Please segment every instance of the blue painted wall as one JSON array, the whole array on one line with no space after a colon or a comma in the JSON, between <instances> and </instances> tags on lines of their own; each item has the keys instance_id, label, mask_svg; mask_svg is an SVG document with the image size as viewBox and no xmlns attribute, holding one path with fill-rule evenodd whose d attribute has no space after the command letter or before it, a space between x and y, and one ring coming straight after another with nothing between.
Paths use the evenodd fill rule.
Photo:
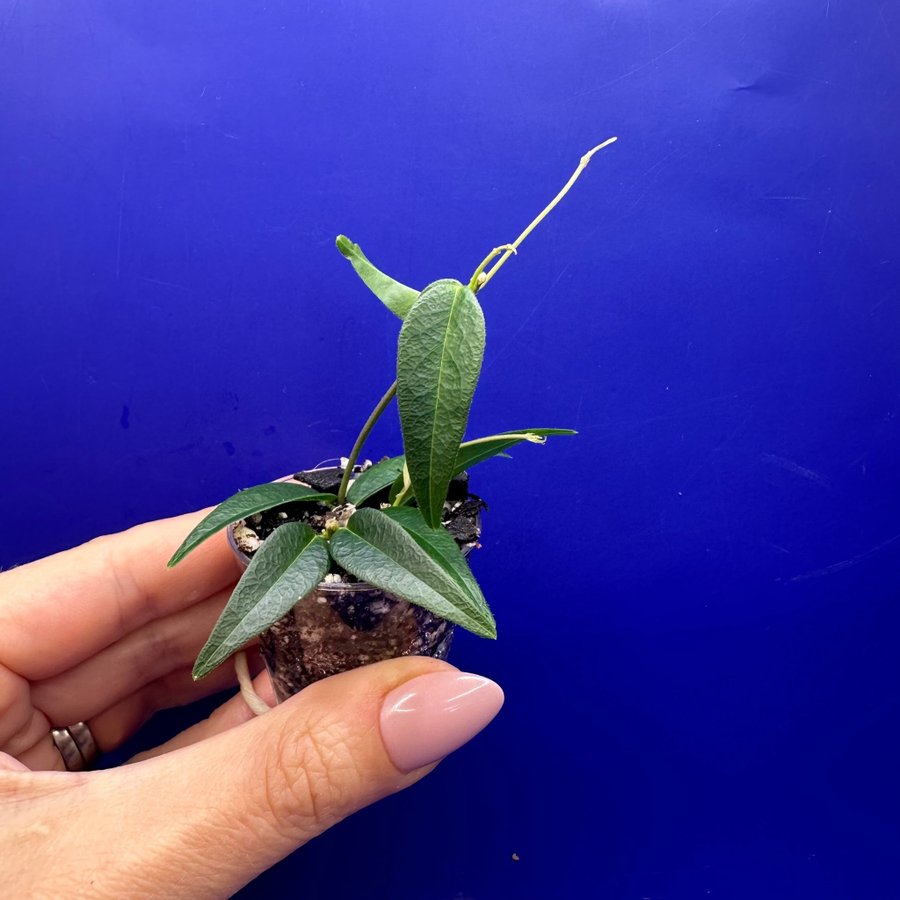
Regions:
<instances>
[{"instance_id":1,"label":"blue painted wall","mask_svg":"<svg viewBox=\"0 0 900 900\"><path fill-rule=\"evenodd\" d=\"M535 424L574 425L582 434L484 466L476 484L492 505L476 569L501 623L498 644L460 637L454 662L502 681L509 703L496 725L419 787L349 821L245 890L317 898L883 898L900 896L898 635L900 571L900 221L900 7L890 2L703 0L376 2L0 1L0 347L4 566L46 554L101 533L214 502L236 489L343 453L388 379L397 328L332 247L344 231L391 273L412 284L468 275L490 246L510 240L565 180L583 150L613 133L621 140L594 161L576 190L483 294L490 342L471 433ZM395 422L378 429L374 452L397 451ZM379 874L363 882L357 862L381 858Z\"/></svg>"}]
</instances>

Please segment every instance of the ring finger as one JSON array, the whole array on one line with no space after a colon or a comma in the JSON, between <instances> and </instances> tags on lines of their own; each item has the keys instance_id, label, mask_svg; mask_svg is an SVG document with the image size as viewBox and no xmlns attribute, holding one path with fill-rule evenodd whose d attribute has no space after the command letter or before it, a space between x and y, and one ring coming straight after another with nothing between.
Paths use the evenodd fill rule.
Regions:
<instances>
[{"instance_id":1,"label":"ring finger","mask_svg":"<svg viewBox=\"0 0 900 900\"><path fill-rule=\"evenodd\" d=\"M62 724L88 720L144 687L171 673L189 666L201 647L223 607L227 594L223 592L182 611L152 622L63 673L32 684L31 697L34 707L44 713L51 722Z\"/></svg>"},{"instance_id":2,"label":"ring finger","mask_svg":"<svg viewBox=\"0 0 900 900\"><path fill-rule=\"evenodd\" d=\"M129 738L157 711L186 705L232 686L236 683L234 670L226 664L201 682L193 682L189 668L170 673L150 683L87 721L88 726L100 752L107 752L117 748ZM64 771L66 767L50 733L51 725L44 720L45 724L29 747L14 755L32 771L58 770ZM262 662L257 657L256 670L262 667Z\"/></svg>"}]
</instances>

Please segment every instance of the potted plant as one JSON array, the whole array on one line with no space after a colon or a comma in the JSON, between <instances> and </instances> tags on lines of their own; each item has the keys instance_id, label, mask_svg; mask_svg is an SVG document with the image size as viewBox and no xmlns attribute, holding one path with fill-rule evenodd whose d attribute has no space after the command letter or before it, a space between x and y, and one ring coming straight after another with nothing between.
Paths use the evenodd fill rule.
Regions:
<instances>
[{"instance_id":1,"label":"potted plant","mask_svg":"<svg viewBox=\"0 0 900 900\"><path fill-rule=\"evenodd\" d=\"M352 241L339 235L336 245L369 289L402 321L398 342L396 379L376 405L340 467L303 471L287 481L263 484L241 491L220 504L193 529L168 562L172 567L209 537L225 528L245 570L195 663L193 675L198 680L234 655L247 701L260 711L251 692L243 648L257 636L279 700L328 675L381 659L413 654L446 657L455 624L486 638L496 638L495 621L465 558L479 538L481 499L468 491L467 473L473 466L522 442L544 443L549 435L575 434L569 429L528 428L465 440L465 428L484 353L485 327L478 295L529 234L563 198L597 151L617 140L612 137L585 154L567 183L513 243L494 248L466 282L442 278L418 292L378 270ZM359 466L360 455L372 428L396 397L403 439L403 454Z\"/></svg>"}]
</instances>

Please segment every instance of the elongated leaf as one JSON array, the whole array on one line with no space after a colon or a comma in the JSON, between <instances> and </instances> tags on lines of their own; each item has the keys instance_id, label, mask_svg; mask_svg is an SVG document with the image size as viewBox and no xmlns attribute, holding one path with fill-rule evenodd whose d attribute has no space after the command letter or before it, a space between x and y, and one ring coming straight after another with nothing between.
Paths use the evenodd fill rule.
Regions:
<instances>
[{"instance_id":1,"label":"elongated leaf","mask_svg":"<svg viewBox=\"0 0 900 900\"><path fill-rule=\"evenodd\" d=\"M359 246L342 234L336 238L336 246L343 256L348 259L361 279L372 292L384 303L387 308L403 320L420 293L397 281L376 268L366 257Z\"/></svg>"},{"instance_id":2,"label":"elongated leaf","mask_svg":"<svg viewBox=\"0 0 900 900\"><path fill-rule=\"evenodd\" d=\"M321 582L329 567L329 556L326 541L304 523L286 523L275 530L254 555L199 655L193 669L193 678L198 679L209 673L250 640L275 623Z\"/></svg>"},{"instance_id":3,"label":"elongated leaf","mask_svg":"<svg viewBox=\"0 0 900 900\"><path fill-rule=\"evenodd\" d=\"M168 562L169 567L174 566L201 543L226 526L256 513L264 511L284 503L298 501L319 502L332 504L337 500L333 494L321 493L303 485L287 482L277 482L259 485L239 492L224 501L208 514L190 533Z\"/></svg>"},{"instance_id":4,"label":"elongated leaf","mask_svg":"<svg viewBox=\"0 0 900 900\"><path fill-rule=\"evenodd\" d=\"M507 449L523 441L528 441L542 444L547 436L560 435L573 435L578 433L569 429L547 428L533 428L503 433L463 443L460 447L456 460L455 474L464 471L485 460L501 454Z\"/></svg>"},{"instance_id":5,"label":"elongated leaf","mask_svg":"<svg viewBox=\"0 0 900 900\"><path fill-rule=\"evenodd\" d=\"M428 285L408 312L398 342L397 397L407 462L415 495L426 522L433 527L439 527L442 507L465 428L484 353L485 329L483 314L473 292L458 281L447 279Z\"/></svg>"},{"instance_id":6,"label":"elongated leaf","mask_svg":"<svg viewBox=\"0 0 900 900\"><path fill-rule=\"evenodd\" d=\"M359 507L366 499L393 483L402 472L404 461L404 456L398 456L381 461L361 473L352 483L347 493L347 501Z\"/></svg>"},{"instance_id":7,"label":"elongated leaf","mask_svg":"<svg viewBox=\"0 0 900 900\"><path fill-rule=\"evenodd\" d=\"M479 586L457 542L443 527L434 530L428 526L418 509L409 506L384 510L385 515L399 524L436 561L450 574L454 577L461 588L467 592L476 604L487 605Z\"/></svg>"},{"instance_id":8,"label":"elongated leaf","mask_svg":"<svg viewBox=\"0 0 900 900\"><path fill-rule=\"evenodd\" d=\"M332 556L347 571L371 584L454 622L483 637L496 638L496 625L479 589L466 586L462 574L449 559L447 548L440 540L419 542L397 519L379 510L363 508L352 515L346 527L336 532L329 543Z\"/></svg>"},{"instance_id":9,"label":"elongated leaf","mask_svg":"<svg viewBox=\"0 0 900 900\"><path fill-rule=\"evenodd\" d=\"M575 430L554 428L533 428L516 430L465 442L460 445L451 477L458 475L484 460L498 456L509 458L504 450L523 441L544 444L546 436L578 434ZM395 457L399 462L399 473L392 485L389 500L391 504L403 488L402 468L404 457Z\"/></svg>"}]
</instances>

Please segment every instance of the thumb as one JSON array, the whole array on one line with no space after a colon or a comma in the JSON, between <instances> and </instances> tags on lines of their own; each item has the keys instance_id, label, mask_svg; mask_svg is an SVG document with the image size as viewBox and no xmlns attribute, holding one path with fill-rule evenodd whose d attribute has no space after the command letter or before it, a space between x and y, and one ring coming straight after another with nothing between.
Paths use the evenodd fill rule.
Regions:
<instances>
[{"instance_id":1,"label":"thumb","mask_svg":"<svg viewBox=\"0 0 900 900\"><path fill-rule=\"evenodd\" d=\"M198 898L230 894L265 869L351 813L422 778L438 761L473 737L498 713L504 693L493 681L458 671L444 662L409 656L353 670L314 684L265 715L209 739L151 760L103 773L95 786L122 810L115 818L117 839L131 844L122 862L133 865L143 884L152 871L157 892L168 886L180 894Z\"/></svg>"}]
</instances>

